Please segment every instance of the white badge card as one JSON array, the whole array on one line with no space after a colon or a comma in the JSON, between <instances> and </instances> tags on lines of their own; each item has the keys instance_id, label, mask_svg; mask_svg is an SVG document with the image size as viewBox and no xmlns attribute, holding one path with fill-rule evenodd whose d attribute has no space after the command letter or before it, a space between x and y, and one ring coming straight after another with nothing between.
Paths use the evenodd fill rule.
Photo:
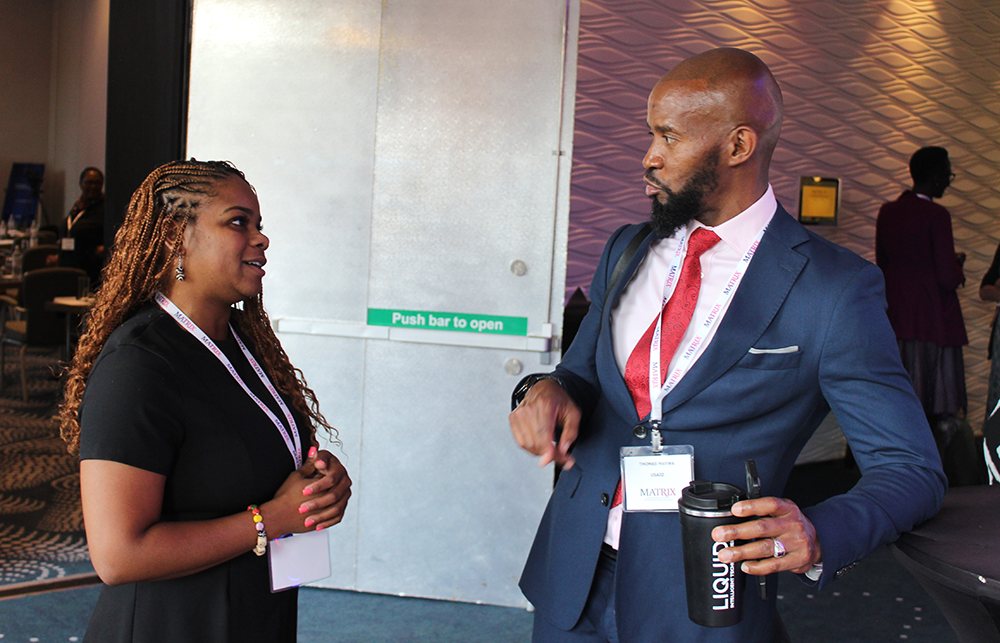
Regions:
<instances>
[{"instance_id":1,"label":"white badge card","mask_svg":"<svg viewBox=\"0 0 1000 643\"><path fill-rule=\"evenodd\" d=\"M74 251L75 247L75 239L72 237L65 237L61 239L61 250L66 251Z\"/></svg>"},{"instance_id":2,"label":"white badge card","mask_svg":"<svg viewBox=\"0 0 1000 643\"><path fill-rule=\"evenodd\" d=\"M677 511L681 490L690 484L694 477L694 460L693 446L688 445L663 446L661 451L655 452L652 447L622 447L621 452L621 478L623 490L623 509L627 512L645 511L662 512Z\"/></svg>"},{"instance_id":3,"label":"white badge card","mask_svg":"<svg viewBox=\"0 0 1000 643\"><path fill-rule=\"evenodd\" d=\"M332 574L327 529L269 540L268 547L271 587L273 593L326 578Z\"/></svg>"}]
</instances>

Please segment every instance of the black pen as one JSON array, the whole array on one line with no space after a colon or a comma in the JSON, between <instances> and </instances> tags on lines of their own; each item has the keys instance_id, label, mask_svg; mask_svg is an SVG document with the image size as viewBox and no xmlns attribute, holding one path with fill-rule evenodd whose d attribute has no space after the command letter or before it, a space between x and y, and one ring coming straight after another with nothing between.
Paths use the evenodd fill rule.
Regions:
<instances>
[{"instance_id":1,"label":"black pen","mask_svg":"<svg viewBox=\"0 0 1000 643\"><path fill-rule=\"evenodd\" d=\"M754 459L748 459L745 461L748 496L749 499L757 499L761 497L761 486ZM762 575L757 577L758 581L758 592L761 600L767 600L767 575Z\"/></svg>"}]
</instances>

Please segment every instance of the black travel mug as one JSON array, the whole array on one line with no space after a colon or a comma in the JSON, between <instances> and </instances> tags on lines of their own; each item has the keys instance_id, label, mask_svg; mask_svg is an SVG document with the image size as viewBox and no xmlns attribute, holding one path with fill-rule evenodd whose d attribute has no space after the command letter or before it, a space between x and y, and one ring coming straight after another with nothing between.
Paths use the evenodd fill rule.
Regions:
<instances>
[{"instance_id":1,"label":"black travel mug","mask_svg":"<svg viewBox=\"0 0 1000 643\"><path fill-rule=\"evenodd\" d=\"M716 526L744 522L743 518L733 516L731 506L744 498L743 490L730 484L696 480L682 490L678 506L682 534L685 578L689 619L700 625L710 627L724 627L738 624L742 619L745 575L736 563L722 563L717 554L726 547L735 545L737 541L718 543L712 539L711 532Z\"/></svg>"}]
</instances>

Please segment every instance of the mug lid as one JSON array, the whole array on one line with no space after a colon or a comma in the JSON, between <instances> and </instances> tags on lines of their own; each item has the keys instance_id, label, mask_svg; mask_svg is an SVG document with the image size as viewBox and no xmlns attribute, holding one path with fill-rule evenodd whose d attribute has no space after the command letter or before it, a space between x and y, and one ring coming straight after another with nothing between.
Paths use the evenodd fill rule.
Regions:
<instances>
[{"instance_id":1,"label":"mug lid","mask_svg":"<svg viewBox=\"0 0 1000 643\"><path fill-rule=\"evenodd\" d=\"M683 489L681 502L689 508L703 510L728 510L737 502L744 499L743 489L727 483L715 483L705 480L696 480Z\"/></svg>"}]
</instances>

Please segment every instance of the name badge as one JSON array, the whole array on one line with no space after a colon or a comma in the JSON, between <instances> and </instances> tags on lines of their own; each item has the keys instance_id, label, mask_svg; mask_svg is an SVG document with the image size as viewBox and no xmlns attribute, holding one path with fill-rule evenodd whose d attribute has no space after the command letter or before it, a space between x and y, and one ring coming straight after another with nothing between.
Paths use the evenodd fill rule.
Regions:
<instances>
[{"instance_id":1,"label":"name badge","mask_svg":"<svg viewBox=\"0 0 1000 643\"><path fill-rule=\"evenodd\" d=\"M64 251L73 251L75 248L75 241L73 237L65 237L61 239L61 249Z\"/></svg>"},{"instance_id":2,"label":"name badge","mask_svg":"<svg viewBox=\"0 0 1000 643\"><path fill-rule=\"evenodd\" d=\"M663 446L658 452L652 447L622 447L621 452L621 479L623 494L623 510L627 512L649 511L654 512L675 512L683 488L689 485L694 476L694 463L693 446L688 445Z\"/></svg>"},{"instance_id":3,"label":"name badge","mask_svg":"<svg viewBox=\"0 0 1000 643\"><path fill-rule=\"evenodd\" d=\"M331 565L327 529L279 538L269 541L268 548L271 588L271 592L275 593L286 589L326 578L331 575Z\"/></svg>"}]
</instances>

